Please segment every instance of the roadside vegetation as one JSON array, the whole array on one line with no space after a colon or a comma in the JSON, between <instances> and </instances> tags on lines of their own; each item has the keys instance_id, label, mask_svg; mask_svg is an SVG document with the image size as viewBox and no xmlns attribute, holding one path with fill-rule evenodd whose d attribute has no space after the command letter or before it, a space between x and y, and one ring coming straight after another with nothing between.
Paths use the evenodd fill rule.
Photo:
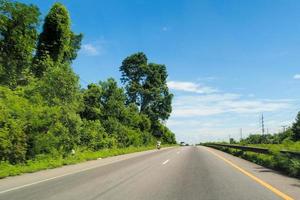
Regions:
<instances>
[{"instance_id":1,"label":"roadside vegetation","mask_svg":"<svg viewBox=\"0 0 300 200\"><path fill-rule=\"evenodd\" d=\"M0 177L34 171L97 158L144 150L153 148L157 140L161 140L163 144L176 144L175 135L163 124L169 117L172 110L171 104L173 95L169 92L166 82L168 76L166 66L161 64L150 63L144 53L139 52L129 56L120 64L121 80L121 87L114 78L89 84L86 88L82 88L79 83L79 78L72 70L72 62L76 59L83 35L75 33L71 30L71 20L67 9L61 3L55 3L46 16L44 20L40 19L40 12L37 6L24 4L14 1L0 0Z\"/></svg>"},{"instance_id":2,"label":"roadside vegetation","mask_svg":"<svg viewBox=\"0 0 300 200\"><path fill-rule=\"evenodd\" d=\"M300 178L300 112L299 112L293 125L285 131L281 133L275 134L267 134L263 135L259 134L252 134L238 142L231 138L229 143L243 146L247 146L268 148L272 152L269 154L262 154L253 152L249 152L231 148L223 147L217 147L221 150L232 154L266 167L277 170L292 176ZM281 150L286 150L295 152L299 152L299 156L291 155L284 153L280 153ZM226 143L225 141L221 143Z\"/></svg>"}]
</instances>

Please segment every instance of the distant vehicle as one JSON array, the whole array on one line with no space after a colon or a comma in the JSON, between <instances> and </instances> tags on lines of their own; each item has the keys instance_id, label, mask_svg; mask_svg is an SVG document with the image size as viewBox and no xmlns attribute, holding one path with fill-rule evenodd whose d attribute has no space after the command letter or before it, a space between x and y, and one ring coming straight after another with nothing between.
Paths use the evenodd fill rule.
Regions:
<instances>
[{"instance_id":1,"label":"distant vehicle","mask_svg":"<svg viewBox=\"0 0 300 200\"><path fill-rule=\"evenodd\" d=\"M159 150L161 147L161 141L157 141L157 149Z\"/></svg>"},{"instance_id":2,"label":"distant vehicle","mask_svg":"<svg viewBox=\"0 0 300 200\"><path fill-rule=\"evenodd\" d=\"M180 142L180 146L185 146L185 142Z\"/></svg>"}]
</instances>

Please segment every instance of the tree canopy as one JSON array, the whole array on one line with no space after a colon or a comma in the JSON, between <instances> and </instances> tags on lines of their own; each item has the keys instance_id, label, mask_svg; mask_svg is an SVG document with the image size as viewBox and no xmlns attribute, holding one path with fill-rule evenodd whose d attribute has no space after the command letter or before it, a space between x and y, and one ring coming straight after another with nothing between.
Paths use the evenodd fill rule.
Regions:
<instances>
[{"instance_id":1,"label":"tree canopy","mask_svg":"<svg viewBox=\"0 0 300 200\"><path fill-rule=\"evenodd\" d=\"M39 17L40 13L37 7L33 5L28 5L21 3L8 1L4 0L0 0L0 84L5 85L11 88L15 88L19 84L23 83L26 78L27 73L32 61L32 56L35 49L36 40L38 36L37 28L39 24Z\"/></svg>"},{"instance_id":2,"label":"tree canopy","mask_svg":"<svg viewBox=\"0 0 300 200\"><path fill-rule=\"evenodd\" d=\"M141 52L138 52L124 59L120 68L122 75L121 81L125 86L127 98L127 103L135 103L139 108L140 112L148 116L152 123L152 130L155 136L162 136L163 133L157 128L157 124L163 121L168 119L172 110L171 106L173 95L169 92L166 81L168 76L166 66L161 64L149 63L146 61L148 60L145 54Z\"/></svg>"}]
</instances>

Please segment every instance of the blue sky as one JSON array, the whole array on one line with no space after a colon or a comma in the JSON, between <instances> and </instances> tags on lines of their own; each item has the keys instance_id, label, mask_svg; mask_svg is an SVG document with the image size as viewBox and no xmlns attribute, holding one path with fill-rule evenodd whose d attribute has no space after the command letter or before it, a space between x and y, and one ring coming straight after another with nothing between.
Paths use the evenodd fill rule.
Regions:
<instances>
[{"instance_id":1,"label":"blue sky","mask_svg":"<svg viewBox=\"0 0 300 200\"><path fill-rule=\"evenodd\" d=\"M126 56L139 51L145 52L151 62L166 64L169 74L168 83L171 90L175 95L173 103L173 112L167 124L176 135L178 141L185 141L193 143L214 140L228 140L229 135L237 139L239 138L239 129L243 127L243 136L259 131L259 117L263 112L265 117L265 125L269 132L277 132L282 129L280 125L291 125L300 107L300 1L294 0L247 0L243 1L219 0L185 0L130 0L126 1L118 0L88 0L82 1L66 0L61 2L69 9L73 23L72 27L75 32L84 34L82 48L73 66L74 70L81 78L81 85L113 77L119 80L120 74L118 70L121 62ZM37 4L44 16L55 1L23 0L22 2Z\"/></svg>"}]
</instances>

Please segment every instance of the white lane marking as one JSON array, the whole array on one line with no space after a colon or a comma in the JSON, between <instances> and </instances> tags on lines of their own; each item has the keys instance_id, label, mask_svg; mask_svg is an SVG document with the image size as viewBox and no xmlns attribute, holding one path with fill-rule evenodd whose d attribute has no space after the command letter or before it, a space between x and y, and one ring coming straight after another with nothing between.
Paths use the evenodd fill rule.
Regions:
<instances>
[{"instance_id":1,"label":"white lane marking","mask_svg":"<svg viewBox=\"0 0 300 200\"><path fill-rule=\"evenodd\" d=\"M176 153L179 154L181 152L179 151Z\"/></svg>"},{"instance_id":2,"label":"white lane marking","mask_svg":"<svg viewBox=\"0 0 300 200\"><path fill-rule=\"evenodd\" d=\"M169 161L169 159L165 161L161 164L163 165L167 164Z\"/></svg>"},{"instance_id":3,"label":"white lane marking","mask_svg":"<svg viewBox=\"0 0 300 200\"><path fill-rule=\"evenodd\" d=\"M86 168L73 172L68 173L61 175L53 177L39 181L27 184L20 186L14 187L6 190L0 191L0 195L1 194L11 191L27 187L29 186L38 184L44 182L59 178L70 175L78 173L92 169L107 165L108 164L114 163L120 160L113 160L110 162L108 162L103 165L94 166L92 167Z\"/></svg>"}]
</instances>

